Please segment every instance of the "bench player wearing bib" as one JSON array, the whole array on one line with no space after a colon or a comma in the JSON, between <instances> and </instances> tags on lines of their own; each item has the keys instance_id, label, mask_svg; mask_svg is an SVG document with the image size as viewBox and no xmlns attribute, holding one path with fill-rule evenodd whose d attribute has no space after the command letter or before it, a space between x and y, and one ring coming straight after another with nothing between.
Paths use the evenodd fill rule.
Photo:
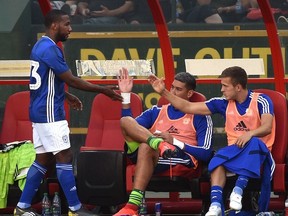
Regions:
<instances>
[{"instance_id":1,"label":"bench player wearing bib","mask_svg":"<svg viewBox=\"0 0 288 216\"><path fill-rule=\"evenodd\" d=\"M213 124L210 116L186 114L178 110L170 104L161 107L155 106L145 111L135 119L131 117L130 101L129 97L133 84L133 79L129 77L127 69L122 69L118 78L119 88L123 97L122 110L121 126L126 143L127 156L136 166L135 176L133 185L133 189L129 197L128 203L118 212L113 216L130 215L138 215L138 209L142 201L146 187L153 173L159 173L170 169L170 163L174 166L178 164L184 165L192 170L197 168L198 160L209 162L212 156L211 143L212 130ZM188 101L193 94L196 87L196 82L193 76L186 72L176 73L171 89L171 94L184 99Z\"/></svg>"}]
</instances>

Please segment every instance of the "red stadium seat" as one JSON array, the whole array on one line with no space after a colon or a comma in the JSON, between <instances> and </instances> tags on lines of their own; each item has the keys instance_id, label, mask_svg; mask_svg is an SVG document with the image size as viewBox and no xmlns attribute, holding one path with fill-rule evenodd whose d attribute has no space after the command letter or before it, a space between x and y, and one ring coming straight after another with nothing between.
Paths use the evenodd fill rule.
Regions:
<instances>
[{"instance_id":1,"label":"red stadium seat","mask_svg":"<svg viewBox=\"0 0 288 216\"><path fill-rule=\"evenodd\" d=\"M99 94L95 96L92 105L91 112L85 144L86 145L80 149L83 150L88 149L91 147L95 149L95 147L104 149L109 150L123 150L124 138L120 129L120 125L121 111L122 106L121 102L111 100L111 99L103 94ZM142 100L137 94L131 93L131 109L134 116L138 116L143 110Z\"/></svg>"},{"instance_id":2,"label":"red stadium seat","mask_svg":"<svg viewBox=\"0 0 288 216\"><path fill-rule=\"evenodd\" d=\"M287 101L284 95L279 92L273 90L265 89L257 89L253 91L265 94L269 96L273 102L276 123L276 127L275 140L272 149L272 154L276 165L273 177L272 186L272 191L280 197L276 198L271 198L270 205L270 210L284 209L284 205L287 194L286 187L286 158L288 139L287 130L288 132L288 122L287 105Z\"/></svg>"},{"instance_id":3,"label":"red stadium seat","mask_svg":"<svg viewBox=\"0 0 288 216\"><path fill-rule=\"evenodd\" d=\"M126 182L125 174L126 170L126 157L124 153L124 138L122 134L120 126L121 110L122 106L121 102L112 100L103 94L97 94L93 100L85 146L81 147L77 160L77 184L79 196L82 203L94 205L109 206L117 205L127 201ZM143 107L141 98L137 94L131 93L131 109L134 116L139 115L142 111Z\"/></svg>"},{"instance_id":4,"label":"red stadium seat","mask_svg":"<svg viewBox=\"0 0 288 216\"><path fill-rule=\"evenodd\" d=\"M30 95L29 91L21 91L23 92L18 92L14 94L9 97L6 103L5 110L2 127L1 135L1 139L0 139L2 144L15 141L28 140L32 140L32 124L29 118L29 107Z\"/></svg>"}]
</instances>

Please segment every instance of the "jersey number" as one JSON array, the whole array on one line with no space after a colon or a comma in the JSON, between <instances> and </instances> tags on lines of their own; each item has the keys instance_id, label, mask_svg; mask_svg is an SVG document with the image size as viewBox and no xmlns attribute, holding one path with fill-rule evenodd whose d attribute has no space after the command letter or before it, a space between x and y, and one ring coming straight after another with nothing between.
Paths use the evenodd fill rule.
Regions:
<instances>
[{"instance_id":1,"label":"jersey number","mask_svg":"<svg viewBox=\"0 0 288 216\"><path fill-rule=\"evenodd\" d=\"M37 90L41 85L41 78L39 74L38 75L37 71L39 67L39 62L33 61L31 61L31 76L35 79L35 83L34 84L30 84L29 86L31 91L32 90Z\"/></svg>"}]
</instances>

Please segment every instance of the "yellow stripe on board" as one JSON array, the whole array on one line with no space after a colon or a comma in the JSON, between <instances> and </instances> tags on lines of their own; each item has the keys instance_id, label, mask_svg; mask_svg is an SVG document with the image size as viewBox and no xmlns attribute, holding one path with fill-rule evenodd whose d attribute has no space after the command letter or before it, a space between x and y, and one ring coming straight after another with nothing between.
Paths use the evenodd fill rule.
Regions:
<instances>
[{"instance_id":1,"label":"yellow stripe on board","mask_svg":"<svg viewBox=\"0 0 288 216\"><path fill-rule=\"evenodd\" d=\"M70 133L73 134L87 134L88 128L70 128Z\"/></svg>"},{"instance_id":2,"label":"yellow stripe on board","mask_svg":"<svg viewBox=\"0 0 288 216\"><path fill-rule=\"evenodd\" d=\"M193 38L197 38L202 37L200 38L219 37L267 37L267 32L264 30L222 30L220 31L213 30L209 31L170 31L169 34L170 38L186 38L188 37ZM135 32L74 32L70 34L69 39L77 39L98 38L153 38L157 38L157 32L151 31L144 31L138 32L139 31ZM288 30L279 30L279 36L288 36Z\"/></svg>"}]
</instances>

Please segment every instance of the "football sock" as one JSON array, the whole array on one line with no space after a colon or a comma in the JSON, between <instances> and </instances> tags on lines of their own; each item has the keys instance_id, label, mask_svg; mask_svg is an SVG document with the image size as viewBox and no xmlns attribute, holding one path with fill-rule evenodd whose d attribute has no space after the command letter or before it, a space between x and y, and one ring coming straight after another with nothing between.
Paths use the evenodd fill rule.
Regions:
<instances>
[{"instance_id":1,"label":"football sock","mask_svg":"<svg viewBox=\"0 0 288 216\"><path fill-rule=\"evenodd\" d=\"M144 192L140 190L134 189L133 189L129 197L128 203L133 204L137 206L140 206L141 202L142 204L143 195L144 197Z\"/></svg>"},{"instance_id":2,"label":"football sock","mask_svg":"<svg viewBox=\"0 0 288 216\"><path fill-rule=\"evenodd\" d=\"M25 209L25 208L29 208L31 205L32 200L37 192L41 182L44 176L47 171L47 168L46 168L35 161L34 161L32 165L29 169L27 174L25 186L22 193L19 201L17 205L19 207Z\"/></svg>"},{"instance_id":3,"label":"football sock","mask_svg":"<svg viewBox=\"0 0 288 216\"><path fill-rule=\"evenodd\" d=\"M222 187L218 186L212 186L211 189L211 206L214 205L219 206L217 207L221 207L222 199L222 192L223 194L222 190L223 191Z\"/></svg>"},{"instance_id":4,"label":"football sock","mask_svg":"<svg viewBox=\"0 0 288 216\"><path fill-rule=\"evenodd\" d=\"M243 194L243 191L246 187L248 183L248 179L249 181L248 177L244 176L239 176L237 180L234 188L233 189L234 192L241 195Z\"/></svg>"},{"instance_id":5,"label":"football sock","mask_svg":"<svg viewBox=\"0 0 288 216\"><path fill-rule=\"evenodd\" d=\"M68 203L69 208L73 211L80 209L81 205L81 204L78 197L76 187L75 178L73 174L72 164L61 164L57 163L56 165L57 175L59 181L64 193Z\"/></svg>"},{"instance_id":6,"label":"football sock","mask_svg":"<svg viewBox=\"0 0 288 216\"><path fill-rule=\"evenodd\" d=\"M161 142L164 140L161 138L156 137L152 136L150 136L147 140L147 142L151 148L154 148L152 149L157 150L160 143Z\"/></svg>"}]
</instances>

